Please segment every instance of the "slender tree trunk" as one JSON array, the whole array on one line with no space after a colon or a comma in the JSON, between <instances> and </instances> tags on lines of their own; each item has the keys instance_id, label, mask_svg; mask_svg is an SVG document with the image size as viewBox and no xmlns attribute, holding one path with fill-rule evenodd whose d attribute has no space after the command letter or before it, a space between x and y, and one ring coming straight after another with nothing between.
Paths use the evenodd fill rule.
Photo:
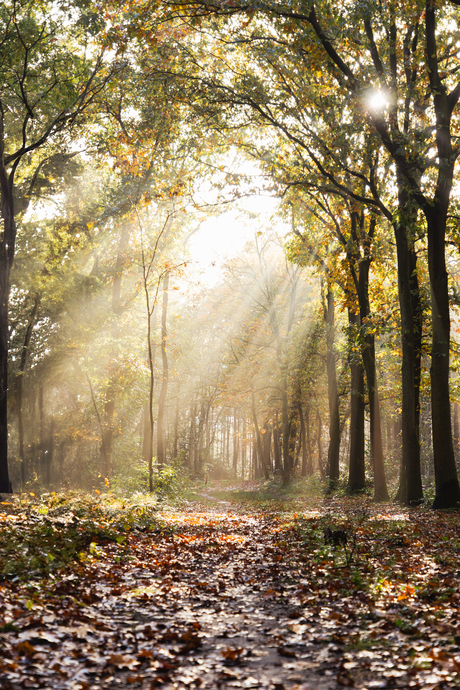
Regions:
<instances>
[{"instance_id":1,"label":"slender tree trunk","mask_svg":"<svg viewBox=\"0 0 460 690\"><path fill-rule=\"evenodd\" d=\"M272 471L271 452L271 441L272 433L267 422L264 429L265 433L263 435L263 440L264 462L265 466L268 468L269 472Z\"/></svg>"},{"instance_id":2,"label":"slender tree trunk","mask_svg":"<svg viewBox=\"0 0 460 690\"><path fill-rule=\"evenodd\" d=\"M325 471L323 463L322 454L322 422L320 414L318 409L317 414L318 431L317 436L318 458L318 464L320 475L323 480L325 479Z\"/></svg>"},{"instance_id":3,"label":"slender tree trunk","mask_svg":"<svg viewBox=\"0 0 460 690\"><path fill-rule=\"evenodd\" d=\"M18 421L19 460L21 464L21 476L22 487L23 489L28 479L28 469L27 458L24 451L24 435L23 412L23 383L32 334L33 326L35 324L40 302L40 295L35 295L33 306L29 318L24 339L21 355L17 380L17 399Z\"/></svg>"},{"instance_id":4,"label":"slender tree trunk","mask_svg":"<svg viewBox=\"0 0 460 690\"><path fill-rule=\"evenodd\" d=\"M154 416L153 411L155 380L155 371L156 345L152 338L156 328L157 310L155 304L151 311L150 306L148 290L146 287L147 325L147 356L149 367L149 391L148 402L146 406L146 420L144 426L144 433L148 434L144 438L144 458L147 462L149 478L149 491L153 492L153 460L154 438Z\"/></svg>"},{"instance_id":5,"label":"slender tree trunk","mask_svg":"<svg viewBox=\"0 0 460 690\"><path fill-rule=\"evenodd\" d=\"M54 421L55 420L51 419L48 426L46 438L45 461L45 483L48 488L51 487L51 478L52 474L51 469L53 464L54 456Z\"/></svg>"},{"instance_id":6,"label":"slender tree trunk","mask_svg":"<svg viewBox=\"0 0 460 690\"><path fill-rule=\"evenodd\" d=\"M348 489L350 493L356 492L365 488L365 433L364 429L365 413L364 388L364 377L362 360L357 361L353 353L351 353L350 362L351 384L350 407L350 447L349 466ZM349 310L349 323L359 325L359 316Z\"/></svg>"},{"instance_id":7,"label":"slender tree trunk","mask_svg":"<svg viewBox=\"0 0 460 690\"><path fill-rule=\"evenodd\" d=\"M280 443L280 438L278 416L278 411L275 418L275 423L273 431L274 457L275 471L280 471L282 468L281 460Z\"/></svg>"},{"instance_id":8,"label":"slender tree trunk","mask_svg":"<svg viewBox=\"0 0 460 690\"><path fill-rule=\"evenodd\" d=\"M313 467L312 452L310 432L310 408L308 404L305 413L306 440L307 446L307 470L306 472L307 476L312 476L313 472Z\"/></svg>"},{"instance_id":9,"label":"slender tree trunk","mask_svg":"<svg viewBox=\"0 0 460 690\"><path fill-rule=\"evenodd\" d=\"M282 451L283 465L282 469L283 481L283 486L288 486L291 480L291 461L289 449L289 420L288 397L288 391L287 376L283 372L282 379Z\"/></svg>"},{"instance_id":10,"label":"slender tree trunk","mask_svg":"<svg viewBox=\"0 0 460 690\"><path fill-rule=\"evenodd\" d=\"M205 454L204 441L204 431L207 419L209 408L205 406L204 402L201 402L200 411L197 435L195 461L195 470L196 476L201 477L203 473L203 467Z\"/></svg>"},{"instance_id":11,"label":"slender tree trunk","mask_svg":"<svg viewBox=\"0 0 460 690\"><path fill-rule=\"evenodd\" d=\"M226 456L225 454L226 462L226 466L228 469L230 462L230 421L228 415L226 417L226 433L225 437L226 441L226 452L225 450Z\"/></svg>"},{"instance_id":12,"label":"slender tree trunk","mask_svg":"<svg viewBox=\"0 0 460 690\"><path fill-rule=\"evenodd\" d=\"M114 392L109 386L108 397L104 405L104 420L102 436L101 451L101 462L102 460L101 474L104 479L110 479L113 473L113 465L112 461L113 453L113 433L115 406Z\"/></svg>"},{"instance_id":13,"label":"slender tree trunk","mask_svg":"<svg viewBox=\"0 0 460 690\"><path fill-rule=\"evenodd\" d=\"M166 458L165 453L164 428L165 404L168 386L169 372L167 352L167 314L168 300L169 278L169 271L166 271L163 281L162 323L161 324L161 344L162 366L162 379L160 393L158 403L157 432L157 464L160 469L165 465Z\"/></svg>"},{"instance_id":14,"label":"slender tree trunk","mask_svg":"<svg viewBox=\"0 0 460 690\"><path fill-rule=\"evenodd\" d=\"M8 311L9 285L9 272L4 265L5 259L0 255L0 493L11 493L11 487L8 466L8 426L7 403L8 379ZM1 247L0 245L0 253L3 253Z\"/></svg>"},{"instance_id":15,"label":"slender tree trunk","mask_svg":"<svg viewBox=\"0 0 460 690\"><path fill-rule=\"evenodd\" d=\"M46 481L46 474L45 470L46 464L45 454L46 450L46 435L45 420L44 397L44 387L40 383L38 393L39 426L39 458L40 476L43 483Z\"/></svg>"},{"instance_id":16,"label":"slender tree trunk","mask_svg":"<svg viewBox=\"0 0 460 690\"><path fill-rule=\"evenodd\" d=\"M459 450L460 436L459 429L460 431L459 420L459 406L457 402L454 402L453 407L454 407L453 412L453 431L454 451L454 455L457 463L459 456Z\"/></svg>"},{"instance_id":17,"label":"slender tree trunk","mask_svg":"<svg viewBox=\"0 0 460 690\"><path fill-rule=\"evenodd\" d=\"M150 443L150 418L149 405L150 404L146 403L143 410L142 415L142 456L147 467L149 463Z\"/></svg>"},{"instance_id":18,"label":"slender tree trunk","mask_svg":"<svg viewBox=\"0 0 460 690\"><path fill-rule=\"evenodd\" d=\"M13 171L9 176L4 163L4 114L0 111L0 179L1 215L3 222L3 232L0 238L0 493L11 493L12 489L9 476L8 461L8 418L7 409L8 387L8 365L9 331L8 309L10 289L10 274L13 262L16 237L16 227L14 215L13 186Z\"/></svg>"},{"instance_id":19,"label":"slender tree trunk","mask_svg":"<svg viewBox=\"0 0 460 690\"><path fill-rule=\"evenodd\" d=\"M173 451L172 455L174 460L176 460L178 455L178 441L179 419L179 400L177 397L176 403L174 423L174 432Z\"/></svg>"},{"instance_id":20,"label":"slender tree trunk","mask_svg":"<svg viewBox=\"0 0 460 690\"><path fill-rule=\"evenodd\" d=\"M421 355L422 319L414 243L411 238L416 220L414 213L409 207L410 199L403 180L399 178L399 205L400 211L398 219L394 224L394 231L396 240L398 264L398 287L401 321L402 351L402 366L401 370L402 386L402 451L400 481L396 499L406 505L418 502L423 499L420 459L419 426L419 396Z\"/></svg>"},{"instance_id":21,"label":"slender tree trunk","mask_svg":"<svg viewBox=\"0 0 460 690\"><path fill-rule=\"evenodd\" d=\"M252 459L251 468L252 466L252 474L251 472L252 479L257 480L259 477L259 471L257 447L257 442L255 436L251 445Z\"/></svg>"},{"instance_id":22,"label":"slender tree trunk","mask_svg":"<svg viewBox=\"0 0 460 690\"><path fill-rule=\"evenodd\" d=\"M189 466L192 477L196 477L196 457L195 459L196 451L196 441L195 437L196 433L196 405L192 405L190 412L190 437L189 460Z\"/></svg>"},{"instance_id":23,"label":"slender tree trunk","mask_svg":"<svg viewBox=\"0 0 460 690\"><path fill-rule=\"evenodd\" d=\"M371 447L372 452L374 483L374 501L388 501L389 497L386 482L384 463L381 424L381 419L379 401L376 368L374 334L368 330L364 335L364 342L362 354L364 367L366 375L369 399ZM365 323L370 311L368 288L368 281L370 262L370 257L367 253L360 261L359 268L359 275L358 294L361 324Z\"/></svg>"},{"instance_id":24,"label":"slender tree trunk","mask_svg":"<svg viewBox=\"0 0 460 690\"><path fill-rule=\"evenodd\" d=\"M101 445L101 474L105 479L110 479L113 473L113 443L115 408L115 401L117 389L116 376L111 375L105 398L104 411L103 438ZM112 360L116 362L118 354L117 349L117 343L119 336L119 326L117 321L123 310L121 303L121 296L122 278L124 269L125 253L129 240L131 230L129 224L124 224L121 229L112 292L112 310L114 317L111 332L112 343L111 347L112 353Z\"/></svg>"},{"instance_id":25,"label":"slender tree trunk","mask_svg":"<svg viewBox=\"0 0 460 690\"><path fill-rule=\"evenodd\" d=\"M307 450L306 429L305 420L304 416L302 403L301 398L299 398L298 405L298 409L300 424L301 453L302 460L301 463L301 476L303 477L307 476L307 467L308 457Z\"/></svg>"},{"instance_id":26,"label":"slender tree trunk","mask_svg":"<svg viewBox=\"0 0 460 690\"><path fill-rule=\"evenodd\" d=\"M254 392L255 391L251 390L252 402L252 406L253 422L256 436L255 441L256 441L257 455L261 464L261 469L263 470L264 478L269 480L269 473L268 468L265 462L265 458L263 450L263 447L260 430L258 422L255 404L255 399Z\"/></svg>"},{"instance_id":27,"label":"slender tree trunk","mask_svg":"<svg viewBox=\"0 0 460 690\"><path fill-rule=\"evenodd\" d=\"M243 411L243 424L242 433L243 437L242 442L241 457L242 465L241 476L243 483L245 480L245 475L246 457L247 447L246 438L247 430L246 415Z\"/></svg>"},{"instance_id":28,"label":"slender tree trunk","mask_svg":"<svg viewBox=\"0 0 460 690\"><path fill-rule=\"evenodd\" d=\"M236 480L237 476L237 464L238 456L239 434L239 421L237 413L237 410L234 410L233 421L234 419L233 430L233 474Z\"/></svg>"},{"instance_id":29,"label":"slender tree trunk","mask_svg":"<svg viewBox=\"0 0 460 690\"><path fill-rule=\"evenodd\" d=\"M428 228L428 258L431 293L432 325L431 380L432 427L436 492L433 509L454 507L460 500L460 491L453 448L449 390L449 368L450 324L448 282L445 260L445 240L446 214L435 208L426 213Z\"/></svg>"},{"instance_id":30,"label":"slender tree trunk","mask_svg":"<svg viewBox=\"0 0 460 690\"><path fill-rule=\"evenodd\" d=\"M334 345L335 335L334 302L333 294L328 285L327 289L326 302L324 312L324 316L326 327L327 359L328 394L329 412L329 437L328 460L328 472L329 480L333 483L339 479L340 428L339 406Z\"/></svg>"},{"instance_id":31,"label":"slender tree trunk","mask_svg":"<svg viewBox=\"0 0 460 690\"><path fill-rule=\"evenodd\" d=\"M155 350L155 346L152 342L152 318L153 314L150 311L149 304L147 301L148 323L147 333L148 349L149 375L149 395L148 410L149 414L148 443L148 460L149 490L151 494L153 491L153 453L154 431L154 423L153 408L154 396L155 374L154 366Z\"/></svg>"}]
</instances>

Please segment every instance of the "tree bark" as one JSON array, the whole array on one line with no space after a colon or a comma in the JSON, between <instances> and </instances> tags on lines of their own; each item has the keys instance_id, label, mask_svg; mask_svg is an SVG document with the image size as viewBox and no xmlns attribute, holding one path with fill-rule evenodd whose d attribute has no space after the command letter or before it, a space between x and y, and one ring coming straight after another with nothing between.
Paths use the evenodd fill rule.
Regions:
<instances>
[{"instance_id":1,"label":"tree bark","mask_svg":"<svg viewBox=\"0 0 460 690\"><path fill-rule=\"evenodd\" d=\"M281 392L282 394L282 455L283 461L282 466L283 486L288 486L291 479L291 464L289 448L289 420L288 397L288 387L286 374L283 371L281 384L282 388Z\"/></svg>"},{"instance_id":2,"label":"tree bark","mask_svg":"<svg viewBox=\"0 0 460 690\"><path fill-rule=\"evenodd\" d=\"M40 295L35 295L33 306L29 318L22 349L17 380L17 399L18 421L19 460L21 464L21 479L23 491L28 478L28 464L26 455L24 451L23 396L23 387L24 377L29 351L33 327L35 324L40 302Z\"/></svg>"},{"instance_id":3,"label":"tree bark","mask_svg":"<svg viewBox=\"0 0 460 690\"><path fill-rule=\"evenodd\" d=\"M280 437L278 417L278 412L276 413L275 424L273 430L274 457L275 471L280 471L282 468L281 460L280 443Z\"/></svg>"},{"instance_id":4,"label":"tree bark","mask_svg":"<svg viewBox=\"0 0 460 690\"><path fill-rule=\"evenodd\" d=\"M362 360L356 362L356 357L352 353L350 359L351 386L350 399L350 451L349 464L348 491L351 493L357 492L365 488L365 432L364 428L365 412L364 389L364 377ZM349 310L349 324L359 324L359 316Z\"/></svg>"},{"instance_id":5,"label":"tree bark","mask_svg":"<svg viewBox=\"0 0 460 690\"><path fill-rule=\"evenodd\" d=\"M430 375L431 383L432 427L436 494L432 508L436 509L454 507L460 500L460 490L455 461L452 437L449 384L450 313L449 308L448 283L444 252L446 217L438 203L432 212L427 212L428 230L428 260L430 277L432 317L432 351Z\"/></svg>"},{"instance_id":6,"label":"tree bark","mask_svg":"<svg viewBox=\"0 0 460 690\"><path fill-rule=\"evenodd\" d=\"M265 460L260 430L257 418L257 414L255 404L255 399L254 392L251 388L252 409L253 421L256 437L255 437L257 453L265 479L269 479L269 472Z\"/></svg>"},{"instance_id":7,"label":"tree bark","mask_svg":"<svg viewBox=\"0 0 460 690\"><path fill-rule=\"evenodd\" d=\"M241 470L241 478L244 483L245 479L246 457L246 452L247 446L246 437L247 431L246 424L247 426L246 419L246 415L243 411L242 434L241 457L241 461L242 465Z\"/></svg>"},{"instance_id":8,"label":"tree bark","mask_svg":"<svg viewBox=\"0 0 460 690\"><path fill-rule=\"evenodd\" d=\"M196 405L193 405L190 410L190 437L189 460L189 470L193 478L196 476L196 461L195 457L196 453Z\"/></svg>"},{"instance_id":9,"label":"tree bark","mask_svg":"<svg viewBox=\"0 0 460 690\"><path fill-rule=\"evenodd\" d=\"M360 323L363 334L362 358L366 376L369 400L370 418L370 437L373 467L374 487L374 501L389 501L385 472L383 450L380 409L378 391L375 352L375 341L373 332L366 327L366 321L370 314L369 291L369 272L371 260L370 249L370 242L374 235L376 219L373 215L370 221L371 225L365 238L364 254L359 261L358 286L358 295ZM352 222L357 222L356 218L352 218Z\"/></svg>"},{"instance_id":10,"label":"tree bark","mask_svg":"<svg viewBox=\"0 0 460 690\"><path fill-rule=\"evenodd\" d=\"M417 503L423 499L423 491L421 475L419 434L419 396L421 361L422 316L421 312L414 243L410 238L413 233L410 223L415 224L414 212L410 208L410 199L403 180L399 178L399 218L394 224L398 263L398 288L401 320L402 358L401 374L402 382L402 451L400 479L396 500L406 505Z\"/></svg>"},{"instance_id":11,"label":"tree bark","mask_svg":"<svg viewBox=\"0 0 460 690\"><path fill-rule=\"evenodd\" d=\"M307 447L306 428L305 421L301 399L299 397L298 405L298 409L300 424L301 450L301 476L303 477L307 476L307 466L308 458Z\"/></svg>"},{"instance_id":12,"label":"tree bark","mask_svg":"<svg viewBox=\"0 0 460 690\"><path fill-rule=\"evenodd\" d=\"M169 279L169 271L166 271L163 281L162 321L161 328L161 343L162 367L162 379L158 404L157 431L157 462L158 468L162 468L165 463L164 426L165 404L168 386L169 370L166 343L167 345L167 313L168 301Z\"/></svg>"},{"instance_id":13,"label":"tree bark","mask_svg":"<svg viewBox=\"0 0 460 690\"><path fill-rule=\"evenodd\" d=\"M112 454L113 456L113 428L115 408L114 390L109 385L108 398L104 405L104 420L102 436L101 451L101 462L102 460L101 474L104 479L108 480L112 477L113 471Z\"/></svg>"},{"instance_id":14,"label":"tree bark","mask_svg":"<svg viewBox=\"0 0 460 690\"><path fill-rule=\"evenodd\" d=\"M334 297L332 292L328 284L324 312L324 318L326 326L327 362L328 393L329 415L329 436L328 459L328 476L331 483L336 482L339 478L340 429L339 405L334 345L335 337Z\"/></svg>"},{"instance_id":15,"label":"tree bark","mask_svg":"<svg viewBox=\"0 0 460 690\"><path fill-rule=\"evenodd\" d=\"M119 243L112 290L112 300L111 305L114 319L111 330L112 346L112 359L115 363L117 359L117 342L119 335L119 327L117 320L123 310L121 303L121 297L122 279L124 270L125 252L130 237L131 229L128 224L123 224L120 233ZM116 389L117 389L116 379L116 375L111 375L107 390L104 408L103 442L101 444L101 475L107 479L111 479L113 472L113 444Z\"/></svg>"},{"instance_id":16,"label":"tree bark","mask_svg":"<svg viewBox=\"0 0 460 690\"><path fill-rule=\"evenodd\" d=\"M317 434L318 458L318 464L320 475L323 480L325 479L325 471L323 463L322 454L322 421L319 410L317 410L318 433Z\"/></svg>"},{"instance_id":17,"label":"tree bark","mask_svg":"<svg viewBox=\"0 0 460 690\"><path fill-rule=\"evenodd\" d=\"M9 476L8 459L8 415L7 411L8 389L8 365L9 331L8 309L10 289L10 274L13 262L16 237L16 227L14 215L13 185L14 171L8 175L4 162L4 139L5 139L3 110L0 110L0 178L1 214L3 221L3 233L0 240L0 493L11 493L12 489Z\"/></svg>"},{"instance_id":18,"label":"tree bark","mask_svg":"<svg viewBox=\"0 0 460 690\"><path fill-rule=\"evenodd\" d=\"M234 410L233 421L234 419L233 430L233 474L236 480L237 478L237 467L239 444L239 420L237 410Z\"/></svg>"}]
</instances>

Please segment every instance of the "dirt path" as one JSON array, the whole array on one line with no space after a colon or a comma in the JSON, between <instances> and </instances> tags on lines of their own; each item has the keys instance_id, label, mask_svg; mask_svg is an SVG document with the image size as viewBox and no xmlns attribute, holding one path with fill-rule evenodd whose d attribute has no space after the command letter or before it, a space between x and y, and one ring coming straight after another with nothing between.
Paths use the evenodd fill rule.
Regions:
<instances>
[{"instance_id":1,"label":"dirt path","mask_svg":"<svg viewBox=\"0 0 460 690\"><path fill-rule=\"evenodd\" d=\"M339 581L325 585L316 573L310 572L302 550L292 544L292 529L275 515L239 513L224 502L212 508L194 505L187 511L164 514L162 526L153 532L131 534L125 545L105 544L93 548L90 560L48 583L46 589L22 603L25 613L10 611L14 625L4 626L0 639L3 658L0 667L0 689L11 690L26 688L47 688L54 690L98 690L104 688L131 688L135 690L197 688L265 688L271 690L330 690L343 687L370 688L429 688L436 690L455 686L443 676L435 676L429 668L416 678L407 655L407 636L395 625L390 624L390 616L378 613L363 591L344 597ZM373 647L360 643L360 631L367 616ZM386 639L379 647L379 634Z\"/></svg>"}]
</instances>

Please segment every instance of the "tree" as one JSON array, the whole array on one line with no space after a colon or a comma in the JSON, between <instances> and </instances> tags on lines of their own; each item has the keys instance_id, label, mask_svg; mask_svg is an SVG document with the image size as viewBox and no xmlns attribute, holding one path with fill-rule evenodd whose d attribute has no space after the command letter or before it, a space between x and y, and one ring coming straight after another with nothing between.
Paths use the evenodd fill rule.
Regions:
<instances>
[{"instance_id":1,"label":"tree","mask_svg":"<svg viewBox=\"0 0 460 690\"><path fill-rule=\"evenodd\" d=\"M444 250L447 216L457 153L452 137L460 88L456 81L455 48L458 29L456 3L444 2L439 8L429 0L424 2L382 5L373 1L343 5L332 14L327 3L317 2L306 6L301 2L287 6L274 2L251 3L234 1L216 3L211 0L180 2L166 2L173 20L200 26L216 16L229 20L219 36L235 50L235 45L244 46L261 68L248 71L234 60L233 83L223 79L219 63L204 77L197 72L202 55L192 64L194 84L201 77L211 94L210 103L220 105L220 120L231 104L239 106L246 115L251 109L255 118L281 131L297 150L303 150L333 184L343 188L343 173L357 175L352 163L356 159L343 135L349 130L374 133L387 156L398 191L398 201L391 214L398 246L400 300L402 314L404 439L401 489L403 501L420 498L417 393L419 372L420 312L414 261L413 204L424 213L427 227L432 307L432 395L433 439L437 493L434 506L441 507L456 504L460 494L453 456L449 408L449 305ZM337 123L343 142L337 151L322 139L322 123L335 113L335 103L341 116ZM375 185L375 177L362 178L367 191L366 204L385 213ZM342 177L329 166L341 165ZM323 103L321 118L315 104Z\"/></svg>"},{"instance_id":2,"label":"tree","mask_svg":"<svg viewBox=\"0 0 460 690\"><path fill-rule=\"evenodd\" d=\"M113 69L94 45L90 51L86 50L88 36L81 29L81 19L87 15L77 2L73 7L74 13L72 20L66 19L52 3L11 0L0 7L0 62L1 66L0 119L0 183L3 232L0 241L0 491L7 492L11 490L8 467L7 399L8 393L8 311L11 271L14 259L17 229L16 215L27 207L40 170L46 159L36 157L53 140L59 140L64 153L71 143L67 135L75 125L82 124L86 113L114 73ZM17 198L19 175L23 167L23 198ZM96 30L102 26L99 20L94 25Z\"/></svg>"}]
</instances>

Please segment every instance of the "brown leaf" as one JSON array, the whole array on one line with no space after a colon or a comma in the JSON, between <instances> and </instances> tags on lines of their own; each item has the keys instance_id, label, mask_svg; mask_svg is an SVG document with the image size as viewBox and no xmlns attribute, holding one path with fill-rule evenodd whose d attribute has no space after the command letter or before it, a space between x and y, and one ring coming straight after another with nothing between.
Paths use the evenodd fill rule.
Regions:
<instances>
[{"instance_id":1,"label":"brown leaf","mask_svg":"<svg viewBox=\"0 0 460 690\"><path fill-rule=\"evenodd\" d=\"M350 675L346 670L347 669L341 669L338 674L336 679L338 684L343 686L350 687L355 687L355 684L353 679Z\"/></svg>"},{"instance_id":2,"label":"brown leaf","mask_svg":"<svg viewBox=\"0 0 460 690\"><path fill-rule=\"evenodd\" d=\"M131 669L139 664L137 660L132 657L128 656L123 656L122 654L114 653L107 658L105 666L114 666L118 668L126 668Z\"/></svg>"},{"instance_id":3,"label":"brown leaf","mask_svg":"<svg viewBox=\"0 0 460 690\"><path fill-rule=\"evenodd\" d=\"M226 649L222 650L221 651L222 656L227 660L235 661L239 660L240 656L244 652L244 648L236 648L226 647Z\"/></svg>"},{"instance_id":4,"label":"brown leaf","mask_svg":"<svg viewBox=\"0 0 460 690\"><path fill-rule=\"evenodd\" d=\"M293 658L297 657L296 656L296 653L292 650L289 649L285 647L279 646L277 649L278 653L282 656Z\"/></svg>"},{"instance_id":5,"label":"brown leaf","mask_svg":"<svg viewBox=\"0 0 460 690\"><path fill-rule=\"evenodd\" d=\"M24 641L22 642L21 642L16 645L16 649L21 656L30 656L36 652L36 650L28 641Z\"/></svg>"},{"instance_id":6,"label":"brown leaf","mask_svg":"<svg viewBox=\"0 0 460 690\"><path fill-rule=\"evenodd\" d=\"M184 643L187 650L196 649L202 645L201 638L195 633L190 630L188 630L179 638L180 642Z\"/></svg>"},{"instance_id":7,"label":"brown leaf","mask_svg":"<svg viewBox=\"0 0 460 690\"><path fill-rule=\"evenodd\" d=\"M138 659L144 660L149 659L153 659L154 657L154 655L152 651L150 650L140 650L138 653Z\"/></svg>"}]
</instances>

